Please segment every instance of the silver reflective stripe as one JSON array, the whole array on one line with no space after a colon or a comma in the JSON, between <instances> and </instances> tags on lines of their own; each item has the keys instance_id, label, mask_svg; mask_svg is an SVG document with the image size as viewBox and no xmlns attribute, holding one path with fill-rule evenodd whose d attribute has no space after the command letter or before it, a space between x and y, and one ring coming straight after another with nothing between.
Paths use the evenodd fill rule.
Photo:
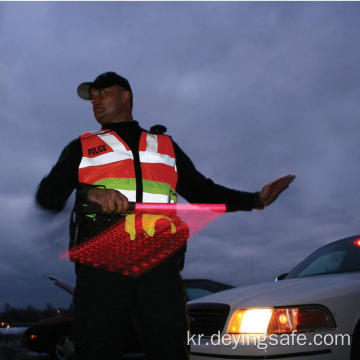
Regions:
<instances>
[{"instance_id":1,"label":"silver reflective stripe","mask_svg":"<svg viewBox=\"0 0 360 360\"><path fill-rule=\"evenodd\" d=\"M156 135L147 133L146 136L146 151L149 151L157 153L158 151L158 138Z\"/></svg>"},{"instance_id":2,"label":"silver reflective stripe","mask_svg":"<svg viewBox=\"0 0 360 360\"><path fill-rule=\"evenodd\" d=\"M163 154L140 151L139 154L140 162L143 163L159 163L164 164L175 167L175 158Z\"/></svg>"},{"instance_id":3,"label":"silver reflective stripe","mask_svg":"<svg viewBox=\"0 0 360 360\"><path fill-rule=\"evenodd\" d=\"M168 203L169 201L169 197L168 195L160 194L155 194L144 192L143 193L143 202L146 203ZM136 200L136 191L132 190L129 190L115 189L125 196L126 196L129 201L135 202Z\"/></svg>"},{"instance_id":4,"label":"silver reflective stripe","mask_svg":"<svg viewBox=\"0 0 360 360\"><path fill-rule=\"evenodd\" d=\"M131 153L118 153L112 152L110 153L106 153L93 158L83 157L80 164L79 168L83 168L91 166L105 165L111 163L124 160L133 159L133 157Z\"/></svg>"},{"instance_id":5,"label":"silver reflective stripe","mask_svg":"<svg viewBox=\"0 0 360 360\"><path fill-rule=\"evenodd\" d=\"M135 202L136 202L136 191L134 190L130 190L114 189L118 191L122 194L127 197L128 201Z\"/></svg>"},{"instance_id":6,"label":"silver reflective stripe","mask_svg":"<svg viewBox=\"0 0 360 360\"><path fill-rule=\"evenodd\" d=\"M168 203L169 201L169 195L158 194L154 194L145 192L143 192L143 202L148 203Z\"/></svg>"},{"instance_id":7,"label":"silver reflective stripe","mask_svg":"<svg viewBox=\"0 0 360 360\"><path fill-rule=\"evenodd\" d=\"M107 134L99 134L98 137L102 139L101 140L108 144L113 150L115 152L117 151L127 153L127 152L131 153L131 151L126 150L126 148L122 142L118 140L115 136L109 133L105 133Z\"/></svg>"}]
</instances>

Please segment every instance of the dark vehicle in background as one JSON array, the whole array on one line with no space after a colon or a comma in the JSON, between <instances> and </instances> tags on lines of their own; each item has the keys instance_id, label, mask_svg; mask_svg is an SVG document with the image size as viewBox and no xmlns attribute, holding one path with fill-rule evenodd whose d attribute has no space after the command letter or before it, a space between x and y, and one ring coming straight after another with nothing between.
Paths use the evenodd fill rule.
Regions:
<instances>
[{"instance_id":1,"label":"dark vehicle in background","mask_svg":"<svg viewBox=\"0 0 360 360\"><path fill-rule=\"evenodd\" d=\"M26 347L31 351L53 354L59 360L68 360L75 359L74 354L75 353L72 338L73 301L66 312L61 313L57 316L41 320L30 327L26 330L23 336L23 341ZM184 279L184 284L186 291L188 301L192 300L221 291L233 288L233 286L206 279ZM125 349L124 359L144 358L141 343L133 325L131 323L128 332L128 342ZM53 276L46 276L57 285L73 296L75 286L70 283ZM99 332L101 329L101 324L99 324Z\"/></svg>"}]
</instances>

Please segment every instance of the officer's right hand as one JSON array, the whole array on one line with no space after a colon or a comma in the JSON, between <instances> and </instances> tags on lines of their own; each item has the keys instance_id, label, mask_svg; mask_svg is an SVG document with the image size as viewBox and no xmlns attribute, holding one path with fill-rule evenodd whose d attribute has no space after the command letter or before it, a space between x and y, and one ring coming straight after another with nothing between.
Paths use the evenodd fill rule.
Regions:
<instances>
[{"instance_id":1,"label":"officer's right hand","mask_svg":"<svg viewBox=\"0 0 360 360\"><path fill-rule=\"evenodd\" d=\"M115 213L122 214L126 213L129 209L129 203L127 197L122 194L117 190L98 188L92 188L88 191L87 198L89 201L100 205L103 213L108 214Z\"/></svg>"}]
</instances>

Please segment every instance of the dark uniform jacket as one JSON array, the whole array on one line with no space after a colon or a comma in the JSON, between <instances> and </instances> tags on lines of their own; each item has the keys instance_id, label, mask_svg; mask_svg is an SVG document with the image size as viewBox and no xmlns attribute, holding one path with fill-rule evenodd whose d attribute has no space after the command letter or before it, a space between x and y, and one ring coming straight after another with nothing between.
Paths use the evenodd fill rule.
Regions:
<instances>
[{"instance_id":1,"label":"dark uniform jacket","mask_svg":"<svg viewBox=\"0 0 360 360\"><path fill-rule=\"evenodd\" d=\"M187 155L182 151L178 145L174 142L175 155L178 174L177 193L191 203L226 203L227 211L244 210L249 211L258 205L259 201L258 193L252 193L233 190L214 183L211 179L204 177L195 167ZM78 183L78 170L82 155L82 149L79 137L65 147L59 159L48 176L41 181L36 196L38 204L43 207L57 212L62 210L68 198L74 189L77 189L76 204L86 201L86 196L90 185ZM135 171L137 188L136 193L137 202L142 202L142 183L138 149L141 131L143 130L136 121L125 123L109 124L102 127L115 131L129 146L134 156ZM96 222L78 213L72 221L70 232L72 241L80 242L95 235L120 218L118 215L96 215Z\"/></svg>"}]
</instances>

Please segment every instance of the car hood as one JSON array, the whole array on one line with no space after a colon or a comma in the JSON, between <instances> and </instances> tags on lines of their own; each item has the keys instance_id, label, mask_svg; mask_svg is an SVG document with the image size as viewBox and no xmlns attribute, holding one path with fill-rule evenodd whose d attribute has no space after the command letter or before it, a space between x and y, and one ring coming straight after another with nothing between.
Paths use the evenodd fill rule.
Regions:
<instances>
[{"instance_id":1,"label":"car hood","mask_svg":"<svg viewBox=\"0 0 360 360\"><path fill-rule=\"evenodd\" d=\"M252 307L285 306L307 304L324 303L324 299L329 298L333 298L336 296L348 296L354 293L359 294L360 284L360 272L314 276L303 278L291 279L287 279L276 282L274 281L239 287L214 294L192 301L188 304L211 302L228 304L232 307Z\"/></svg>"},{"instance_id":2,"label":"car hood","mask_svg":"<svg viewBox=\"0 0 360 360\"><path fill-rule=\"evenodd\" d=\"M73 317L73 314L71 313L67 313L65 314L64 314L48 318L40 320L35 324L39 324L44 325L49 324L55 324L62 323L70 321L72 321Z\"/></svg>"},{"instance_id":3,"label":"car hood","mask_svg":"<svg viewBox=\"0 0 360 360\"><path fill-rule=\"evenodd\" d=\"M51 317L49 318L43 319L33 324L26 330L26 334L30 334L36 331L48 330L53 328L55 329L59 327L61 324L61 326L66 325L71 326L73 318L73 314L69 313L63 315Z\"/></svg>"}]
</instances>

